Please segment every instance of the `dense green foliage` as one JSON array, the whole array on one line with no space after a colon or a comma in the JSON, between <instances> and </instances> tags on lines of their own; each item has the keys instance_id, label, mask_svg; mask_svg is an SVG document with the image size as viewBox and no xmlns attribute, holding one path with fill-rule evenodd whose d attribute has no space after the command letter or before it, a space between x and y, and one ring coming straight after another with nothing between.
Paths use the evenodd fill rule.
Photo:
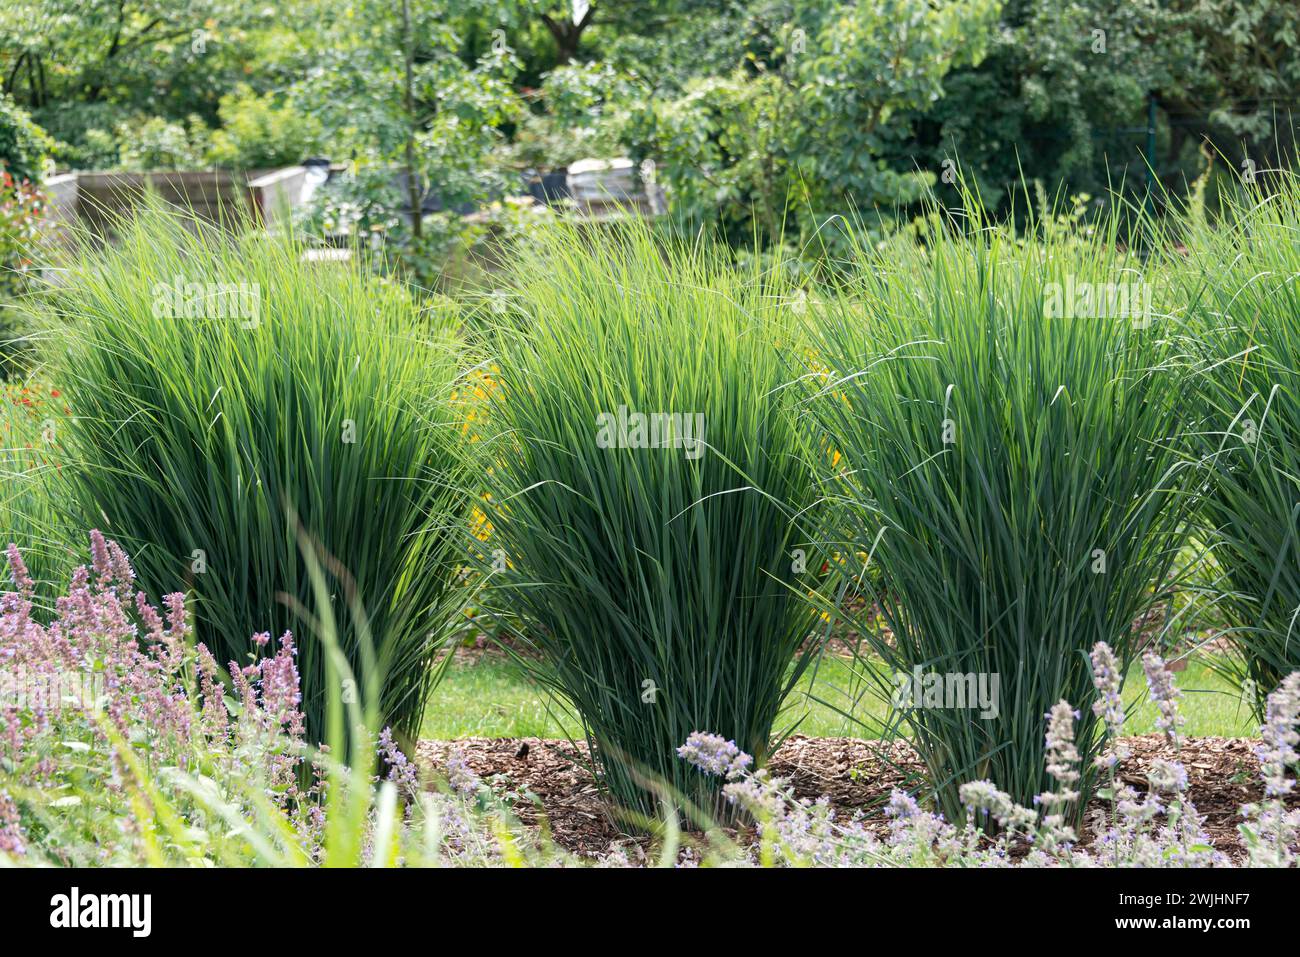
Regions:
<instances>
[{"instance_id":1,"label":"dense green foliage","mask_svg":"<svg viewBox=\"0 0 1300 957\"><path fill-rule=\"evenodd\" d=\"M998 9L996 0L964 0L936 6L925 0L816 5L780 30L767 56L750 55L727 75L691 78L679 97L655 100L633 117L631 134L644 154L658 158L681 211L698 217L719 218L735 240L748 240L754 216L763 236L809 240L828 216L881 206L890 215L896 207L916 203L935 180L935 171L922 164L909 170L890 157L911 134L910 116L942 96L944 76L955 67L980 62Z\"/></svg>"},{"instance_id":2,"label":"dense green foliage","mask_svg":"<svg viewBox=\"0 0 1300 957\"><path fill-rule=\"evenodd\" d=\"M972 199L958 218L937 209L914 234L852 245L833 281L792 292L781 268L736 268L724 248L665 238L650 227L560 224L517 248L506 294L487 300L480 324L491 333L469 350L441 330L461 309L417 313L406 290L347 268L305 264L295 238L187 230L174 215L150 211L111 248L87 252L50 299L46 384L11 387L0 460L0 521L30 554L38 579L67 575L68 530L100 525L133 548L142 584L154 596L174 582L191 591L200 637L239 666L254 648L222 635L295 629L311 734L319 732L331 686L309 606L324 598L361 687L404 738L418 733L438 645L475 589L451 584L471 544L491 587L484 603L536 657L520 656L533 677L572 707L612 796L642 824L656 816L664 791L716 818L729 815L716 781L675 758L691 731L712 726L762 760L802 708L818 613L835 605L822 560L879 603L880 617L852 623L865 653L854 678L892 696L900 674L998 676L996 715L968 707L864 707L858 688L829 702L849 716L912 736L949 819L961 817L960 782L983 777L1026 805L1048 789L1041 716L1063 699L1076 704L1081 794L1094 790L1098 724L1086 650L1104 639L1127 672L1164 612L1182 613L1187 595L1174 596L1192 509L1199 506L1220 579L1203 582L1239 653L1232 677L1258 697L1272 693L1291 664L1297 490L1290 428L1293 356L1295 185L1277 194L1249 194L1226 222L1210 225L1194 209L1147 259L1122 247L1115 218L1098 230L1071 213L1023 215L1027 231L991 222ZM671 447L623 447L622 412L682 415L693 431ZM300 548L325 558L333 594L315 595ZM492 493L473 520L461 489L482 485ZM256 309L246 312L239 284L256 289ZM488 454L470 475L469 449Z\"/></svg>"},{"instance_id":3,"label":"dense green foliage","mask_svg":"<svg viewBox=\"0 0 1300 957\"><path fill-rule=\"evenodd\" d=\"M1232 627L1228 633L1237 652L1231 671L1251 693L1258 712L1284 676L1300 667L1300 428L1300 240L1295 233L1300 209L1300 185L1289 175L1273 195L1250 190L1241 197L1228 224L1214 229L1202 220L1189 230L1190 258L1174 264L1197 336L1204 367L1197 391L1203 399L1200 455L1208 470L1203 515L1222 579L1220 585Z\"/></svg>"},{"instance_id":4,"label":"dense green foliage","mask_svg":"<svg viewBox=\"0 0 1300 957\"><path fill-rule=\"evenodd\" d=\"M47 243L43 232L44 198L37 185L42 177L45 160L52 144L49 138L9 96L0 91L0 382L17 376L26 364L30 351L18 307L20 299L29 291L33 275L38 271L37 257Z\"/></svg>"},{"instance_id":5,"label":"dense green foliage","mask_svg":"<svg viewBox=\"0 0 1300 957\"><path fill-rule=\"evenodd\" d=\"M22 316L23 301L40 286L41 258L50 244L45 225L46 200L40 189L29 180L18 180L0 167L0 381L18 377L30 361L31 341Z\"/></svg>"},{"instance_id":6,"label":"dense green foliage","mask_svg":"<svg viewBox=\"0 0 1300 957\"><path fill-rule=\"evenodd\" d=\"M349 268L305 264L298 241L250 232L226 239L211 229L188 230L179 216L154 209L123 228L118 245L84 253L49 306L47 319L60 337L49 374L75 397L76 417L66 425L68 454L54 500L71 510L72 528L101 527L132 548L144 586L155 596L182 583L192 591L200 635L222 662L246 663L252 634L293 630L298 639L308 727L319 736L325 699L323 650L315 639L315 604L303 552L320 559L332 577L331 611L342 629L339 641L359 683L377 697L381 718L402 736L416 732L431 683L433 655L457 617L454 567L463 560L466 524L461 436L449 398L456 372L455 342L447 332L422 325L401 287L382 287Z\"/></svg>"},{"instance_id":7,"label":"dense green foliage","mask_svg":"<svg viewBox=\"0 0 1300 957\"><path fill-rule=\"evenodd\" d=\"M580 19L560 0L357 0L288 4L214 0L177 4L150 0L13 0L0 11L0 89L52 133L60 166L261 168L319 155L354 164L359 178L321 195L320 229L385 240L418 285L438 282L444 256L481 234L453 212L519 191L521 170L555 168L589 155L655 159L675 212L688 221L715 224L737 246L784 242L817 256L844 251L808 242L826 219L857 209L867 226L913 215L927 187L935 186L940 203L958 204L956 163L991 208L1006 212L1022 177L1063 193L1106 197L1111 186L1139 195L1148 188L1148 161L1164 192L1176 196L1216 158L1218 175L1243 175L1288 164L1295 154L1294 109L1300 102L1300 9L1288 0L1234 0L1211 4L1180 0L1010 0L592 0ZM428 191L424 222L412 223L409 209Z\"/></svg>"},{"instance_id":8,"label":"dense green foliage","mask_svg":"<svg viewBox=\"0 0 1300 957\"><path fill-rule=\"evenodd\" d=\"M1117 654L1116 681L1153 642L1188 646L1223 627L1235 654L1209 659L1263 708L1300 706L1282 679L1300 667L1300 313L1294 109L1300 104L1300 7L1291 0L656 0L231 0L9 0L0 6L0 378L0 531L23 544L35 582L9 557L20 597L6 605L13 633L26 640L27 600L48 606L83 533L97 526L131 550L148 599L180 586L233 688L268 633L295 632L309 740L337 739L355 692L405 745L419 732L446 638L469 618L517 638L525 671L574 711L607 790L636 823L656 819L665 803L725 820L742 808L676 752L693 733L766 761L808 688L819 614L841 620L868 598L855 679L893 697L899 677L921 672L999 679L992 715L957 706L864 708L854 687L843 713L913 736L947 818L963 816L960 782L983 777L1024 805L1060 784L1042 722L1077 733L1079 811L1094 790L1101 718L1086 653L1103 641ZM334 175L283 230L213 230L147 204L109 248L51 242L42 183L51 169L261 171L326 156ZM595 223L519 195L579 159L628 158L632 185L664 187L668 214L655 225ZM338 622L340 658L319 635L325 619ZM306 253L351 245L351 265ZM1183 589L1186 564L1208 572Z\"/></svg>"},{"instance_id":9,"label":"dense green foliage","mask_svg":"<svg viewBox=\"0 0 1300 957\"><path fill-rule=\"evenodd\" d=\"M862 628L866 643L889 667L885 679L915 674L999 676L998 706L986 710L922 696L919 686L902 701L945 814L961 815L956 783L972 775L988 779L1026 805L1050 784L1043 770L1042 716L1062 698L1080 707L1081 792L1089 795L1097 721L1086 653L1098 641L1107 642L1126 665L1138 647L1137 621L1157 602L1182 544L1190 499L1183 443L1190 428L1182 400L1188 378L1178 327L1159 320L1167 304L1144 301L1152 281L1137 258L1118 252L1114 223L1084 239L1045 219L1032 242L985 222L980 207L969 204L961 221L935 220L921 243L859 252L856 279L808 322L816 360L808 379L818 387L811 405L830 445L841 454L840 471L827 491L835 529L848 533L854 551L879 570L878 599L890 632ZM1122 284L1133 293L1123 305L1104 298L1109 284ZM1073 294L1082 288L1093 295L1087 303Z\"/></svg>"},{"instance_id":10,"label":"dense green foliage","mask_svg":"<svg viewBox=\"0 0 1300 957\"><path fill-rule=\"evenodd\" d=\"M0 92L0 171L7 172L17 183L26 180L34 182L41 178L43 161L53 143L47 134L32 121L28 113L17 105L9 95Z\"/></svg>"},{"instance_id":11,"label":"dense green foliage","mask_svg":"<svg viewBox=\"0 0 1300 957\"><path fill-rule=\"evenodd\" d=\"M36 599L48 607L66 583L71 570L68 547L69 541L49 489L64 459L64 440L68 406L62 391L45 384L0 381L0 521L1 537L22 543L29 570L36 584Z\"/></svg>"},{"instance_id":12,"label":"dense green foliage","mask_svg":"<svg viewBox=\"0 0 1300 957\"><path fill-rule=\"evenodd\" d=\"M654 818L661 798L656 780L715 814L727 813L716 792L720 786L677 762L674 751L695 728L716 727L762 761L769 752L775 718L803 667L789 668L811 630L816 613L802 593L815 584L812 560L802 561L799 510L811 505L812 477L777 347L784 335L775 285L727 269L717 249L660 249L645 229L589 235L569 228L551 235L518 269L517 320L500 333L502 381L494 401L493 546L500 592L543 658L532 669L578 707L607 785L620 805ZM661 413L678 418L671 434L661 432L653 420Z\"/></svg>"}]
</instances>

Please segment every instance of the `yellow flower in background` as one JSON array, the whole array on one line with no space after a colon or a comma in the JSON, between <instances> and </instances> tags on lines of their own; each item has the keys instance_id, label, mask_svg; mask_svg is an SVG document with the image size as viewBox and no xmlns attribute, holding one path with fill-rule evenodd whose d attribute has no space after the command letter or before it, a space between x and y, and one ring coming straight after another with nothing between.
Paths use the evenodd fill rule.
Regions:
<instances>
[{"instance_id":1,"label":"yellow flower in background","mask_svg":"<svg viewBox=\"0 0 1300 957\"><path fill-rule=\"evenodd\" d=\"M481 436L474 424L487 419L485 407L498 386L499 368L495 363L485 368L477 367L466 373L464 388L453 391L450 397L453 404L465 407L462 423L461 432L473 443L480 441Z\"/></svg>"},{"instance_id":2,"label":"yellow flower in background","mask_svg":"<svg viewBox=\"0 0 1300 957\"><path fill-rule=\"evenodd\" d=\"M451 393L450 398L454 406L463 407L461 433L472 443L480 442L479 424L488 419L487 406L499 385L499 366L493 363L485 367L478 367L466 372L464 385ZM493 496L488 492L481 492L480 503L472 507L469 520L471 534L479 542L488 543L493 537L494 525L490 517ZM467 586L475 582L478 574L478 568L467 566L461 569L460 583ZM490 556L486 549L474 556L479 562L488 563ZM465 609L466 617L471 619L477 616L477 609L471 606ZM513 563L503 556L506 569L514 569Z\"/></svg>"},{"instance_id":3,"label":"yellow flower in background","mask_svg":"<svg viewBox=\"0 0 1300 957\"><path fill-rule=\"evenodd\" d=\"M809 349L805 353L812 375L827 380L834 378L838 374L820 361L816 353ZM850 404L847 393L841 390L836 390L835 395L846 404Z\"/></svg>"},{"instance_id":4,"label":"yellow flower in background","mask_svg":"<svg viewBox=\"0 0 1300 957\"><path fill-rule=\"evenodd\" d=\"M480 541L486 542L490 539L493 531L493 525L485 510L476 505L472 508L471 519L471 529L474 537ZM485 501L490 499L490 494L485 493L482 497Z\"/></svg>"},{"instance_id":5,"label":"yellow flower in background","mask_svg":"<svg viewBox=\"0 0 1300 957\"><path fill-rule=\"evenodd\" d=\"M818 599L817 591L809 589L807 593L808 598L815 604ZM831 619L830 612L826 611L821 611L819 617L822 622L829 622Z\"/></svg>"}]
</instances>

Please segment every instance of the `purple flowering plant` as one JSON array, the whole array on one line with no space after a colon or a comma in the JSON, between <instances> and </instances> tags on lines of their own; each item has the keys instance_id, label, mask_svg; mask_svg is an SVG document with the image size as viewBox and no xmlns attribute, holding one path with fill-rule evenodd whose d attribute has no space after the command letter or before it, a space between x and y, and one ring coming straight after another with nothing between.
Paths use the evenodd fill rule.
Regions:
<instances>
[{"instance_id":1,"label":"purple flowering plant","mask_svg":"<svg viewBox=\"0 0 1300 957\"><path fill-rule=\"evenodd\" d=\"M33 581L17 548L4 552L13 589L0 596L0 861L61 864L278 865L344 864L498 866L570 865L629 866L633 862L622 848L583 862L523 826L458 752L447 761L444 786L437 787L386 727L373 736L375 761L344 768L327 746L305 742L294 637L257 635L255 659L222 667L203 645L194 643L182 594L167 595L159 609L134 588L132 563L117 543L91 532L91 563L78 569L50 615L33 604ZM1112 782L1086 820L1093 840L1082 847L1066 812L1077 799L1081 754L1076 738L1078 712L1062 700L1046 716L1046 772L1053 785L1026 808L987 780L960 786L965 818L952 821L902 790L892 792L882 819L839 815L826 799L799 798L790 782L758 769L736 742L711 733L693 732L676 755L698 772L720 779L722 796L753 828L754 840L740 840L706 822L705 843L680 844L680 830L668 827L658 860L679 865L961 867L1227 866L1231 859L1212 847L1188 792L1188 773L1177 760L1152 762L1145 794L1118 782L1113 772L1125 759L1114 655L1100 643L1091 651L1097 715L1107 735L1096 759ZM1296 862L1300 811L1287 809L1300 745L1300 672L1269 696L1258 748L1265 800L1241 809L1246 864L1289 867ZM1179 745L1178 696L1162 660L1152 654L1143 664L1168 741Z\"/></svg>"},{"instance_id":2,"label":"purple flowering plant","mask_svg":"<svg viewBox=\"0 0 1300 957\"><path fill-rule=\"evenodd\" d=\"M913 795L894 789L884 813L888 823L883 832L860 813L842 820L826 801L796 797L790 783L762 770L750 771L747 756L719 736L695 732L677 754L703 772L723 777L725 798L744 809L756 825L757 841L749 847L714 843L714 854L732 864L820 866L1073 867L1221 867L1233 864L1226 854L1213 848L1189 795L1187 771L1176 761L1155 761L1149 770L1146 794L1116 783L1114 768L1128 755L1118 739L1124 722L1115 657L1106 643L1098 643L1090 654L1097 697L1094 708L1108 738L1095 759L1099 767L1112 771L1110 787L1099 794L1110 810L1098 808L1088 817L1094 839L1082 848L1065 812L1078 797L1080 755L1076 739L1077 711L1062 700L1046 715L1046 771L1055 786L1035 799L1036 809L1025 808L988 780L968 782L959 787L966 820L957 823L923 807ZM1294 789L1300 730L1300 673L1294 673L1270 697L1258 751L1267 801L1242 808L1245 863L1254 866L1292 866L1296 860L1300 810L1286 810L1281 798ZM1163 660L1151 653L1143 660L1150 692L1160 714L1160 727L1176 747L1179 742L1178 694ZM991 817L997 834L991 838L983 825Z\"/></svg>"},{"instance_id":3,"label":"purple flowering plant","mask_svg":"<svg viewBox=\"0 0 1300 957\"><path fill-rule=\"evenodd\" d=\"M86 865L308 865L320 863L505 863L537 859L538 844L521 837L502 808L481 800L481 783L463 762L450 770L450 788L431 791L388 728L373 736L375 761L344 768L326 745L310 746L305 738L297 649L292 635L254 635L254 660L221 666L204 644L194 642L183 594L168 594L159 609L133 587L135 573L123 548L97 531L90 533L91 564L77 569L49 619L33 602L35 584L18 548L11 544L4 553L13 589L0 596L0 861Z\"/></svg>"}]
</instances>

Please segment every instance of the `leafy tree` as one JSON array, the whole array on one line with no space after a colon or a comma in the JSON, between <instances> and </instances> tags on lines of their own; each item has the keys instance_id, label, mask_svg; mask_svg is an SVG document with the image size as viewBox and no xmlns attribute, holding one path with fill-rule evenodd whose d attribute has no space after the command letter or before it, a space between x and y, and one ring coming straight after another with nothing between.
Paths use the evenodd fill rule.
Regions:
<instances>
[{"instance_id":1,"label":"leafy tree","mask_svg":"<svg viewBox=\"0 0 1300 957\"><path fill-rule=\"evenodd\" d=\"M258 94L245 84L241 84L234 92L222 97L219 112L222 127L213 133L208 158L213 163L247 170L271 168L284 165L298 163L320 149L320 124L314 116L297 108L283 97L272 93Z\"/></svg>"},{"instance_id":2,"label":"leafy tree","mask_svg":"<svg viewBox=\"0 0 1300 957\"><path fill-rule=\"evenodd\" d=\"M160 115L173 120L194 114L214 123L219 99L234 86L249 61L245 44L254 30L274 23L279 13L268 4L236 0L54 0L9 0L0 7L0 80L3 90L33 112L33 117L66 145L64 151L75 161L88 129L113 130L116 124L137 115Z\"/></svg>"},{"instance_id":3,"label":"leafy tree","mask_svg":"<svg viewBox=\"0 0 1300 957\"><path fill-rule=\"evenodd\" d=\"M1148 97L1157 103L1157 172L1166 188L1178 191L1201 172L1203 142L1238 166L1249 158L1260 170L1294 158L1294 136L1287 128L1300 88L1300 7L1289 0L1143 0L1007 0L983 62L954 70L945 80L945 96L916 116L916 154L929 157L956 157L990 203L995 204L1025 176L1061 190L1099 194L1123 181L1136 190L1144 189Z\"/></svg>"},{"instance_id":4,"label":"leafy tree","mask_svg":"<svg viewBox=\"0 0 1300 957\"><path fill-rule=\"evenodd\" d=\"M716 13L718 6L731 6L707 0L521 0L516 21L534 18L544 26L554 44L554 66L563 65L579 59L583 40L590 30L610 38L632 34L655 38L661 43L670 44L678 40L680 27L703 12Z\"/></svg>"},{"instance_id":5,"label":"leafy tree","mask_svg":"<svg viewBox=\"0 0 1300 957\"><path fill-rule=\"evenodd\" d=\"M6 95L0 93L0 170L7 171L17 182L25 179L35 182L40 178L42 161L52 145L49 136L31 120L30 116Z\"/></svg>"},{"instance_id":6,"label":"leafy tree","mask_svg":"<svg viewBox=\"0 0 1300 957\"><path fill-rule=\"evenodd\" d=\"M958 0L940 5L924 0L862 0L847 4L822 2L796 5L796 20L782 26L765 53L751 51L730 75L690 80L680 98L649 100L629 130L641 153L656 156L678 202L696 216L719 210L731 239L742 241L756 228L770 240L793 232L808 239L828 214L913 203L936 173L895 158L910 137L913 114L943 96L943 79L955 66L979 61L998 8L997 0Z\"/></svg>"},{"instance_id":7,"label":"leafy tree","mask_svg":"<svg viewBox=\"0 0 1300 957\"><path fill-rule=\"evenodd\" d=\"M1170 154L1178 157L1186 144L1204 141L1240 168L1252 165L1260 170L1292 164L1296 157L1295 114L1300 108L1300 5L1291 0L1223 0L1214 4L1192 0L1164 0L1144 40L1158 52L1159 69L1154 90L1170 125Z\"/></svg>"},{"instance_id":8,"label":"leafy tree","mask_svg":"<svg viewBox=\"0 0 1300 957\"><path fill-rule=\"evenodd\" d=\"M322 4L317 23L318 40L304 77L288 93L296 109L317 119L326 151L350 158L363 174L341 188L351 194L345 204L368 223L369 233L385 232L409 263L439 256L462 230L453 209L480 201L502 189L501 173L490 165L490 154L503 138L502 127L516 117L520 102L509 84L519 64L507 46L497 42L473 63L466 63L452 7L465 16L466 4L437 2L391 4L385 0L358 0L337 6ZM438 210L426 216L426 195L432 190ZM478 6L488 18L497 6L487 1Z\"/></svg>"}]
</instances>

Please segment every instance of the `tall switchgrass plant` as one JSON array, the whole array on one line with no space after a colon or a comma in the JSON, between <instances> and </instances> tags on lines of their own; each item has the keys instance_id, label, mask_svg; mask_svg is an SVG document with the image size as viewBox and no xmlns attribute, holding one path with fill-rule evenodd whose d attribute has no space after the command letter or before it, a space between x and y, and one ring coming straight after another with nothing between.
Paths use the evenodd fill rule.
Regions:
<instances>
[{"instance_id":1,"label":"tall switchgrass plant","mask_svg":"<svg viewBox=\"0 0 1300 957\"><path fill-rule=\"evenodd\" d=\"M796 416L797 396L787 385L779 352L785 332L780 316L781 290L757 273L734 273L714 247L661 242L643 225L627 225L594 235L572 226L557 226L520 255L509 316L498 319L501 383L494 395L492 555L497 566L493 577L539 656L523 658L540 680L577 706L604 782L616 804L640 817L657 817L667 793L722 817L730 808L718 799L719 783L680 762L675 751L698 727L715 728L762 761L771 750L778 710L809 658L800 651L816 616L803 594L816 569L802 550L800 511L811 503L812 485Z\"/></svg>"},{"instance_id":2,"label":"tall switchgrass plant","mask_svg":"<svg viewBox=\"0 0 1300 957\"><path fill-rule=\"evenodd\" d=\"M1203 420L1198 451L1207 471L1202 514L1221 578L1221 607L1231 622L1225 632L1234 653L1222 663L1246 691L1261 718L1267 697L1288 674L1300 668L1300 227L1300 183L1292 173L1270 178L1268 189L1248 189L1226 201L1225 216L1218 224L1190 217L1185 236L1188 256L1176 258L1171 274L1179 278L1202 361L1196 391Z\"/></svg>"},{"instance_id":3,"label":"tall switchgrass plant","mask_svg":"<svg viewBox=\"0 0 1300 957\"><path fill-rule=\"evenodd\" d=\"M812 410L839 466L824 488L834 523L825 543L863 583L873 565L879 576L870 592L887 627L863 625L864 653L885 663L864 669L899 708L950 821L964 813L958 783L983 777L1024 805L1054 786L1044 770L1043 716L1062 699L1079 705L1080 798L1066 813L1077 815L1091 790L1097 726L1086 651L1105 640L1127 666L1139 638L1136 623L1159 601L1184 539L1188 473L1181 446L1189 425L1182 392L1187 382L1181 337L1161 312L1163 293L1136 257L1120 252L1113 220L1088 233L1045 217L1022 238L984 221L978 202L970 200L963 216L932 217L918 242L857 251L857 277L813 315L808 327L815 359L806 370Z\"/></svg>"},{"instance_id":4,"label":"tall switchgrass plant","mask_svg":"<svg viewBox=\"0 0 1300 957\"><path fill-rule=\"evenodd\" d=\"M120 223L113 246L87 246L65 278L46 321L59 333L51 375L77 396L62 487L73 527L101 526L133 553L145 589L154 595L182 580L195 604L198 634L220 659L243 668L254 649L246 635L289 630L305 637L298 648L309 734L321 741L327 687L324 651L311 638L314 603L301 555L303 536L320 554L335 582L331 612L342 623L338 642L359 682L376 691L381 720L409 740L417 731L436 670L431 667L464 593L452 583L465 552L464 440L450 397L457 371L453 338L418 323L413 304L400 290L375 283L356 268L308 264L294 236L218 230L152 203L131 221Z\"/></svg>"}]
</instances>

